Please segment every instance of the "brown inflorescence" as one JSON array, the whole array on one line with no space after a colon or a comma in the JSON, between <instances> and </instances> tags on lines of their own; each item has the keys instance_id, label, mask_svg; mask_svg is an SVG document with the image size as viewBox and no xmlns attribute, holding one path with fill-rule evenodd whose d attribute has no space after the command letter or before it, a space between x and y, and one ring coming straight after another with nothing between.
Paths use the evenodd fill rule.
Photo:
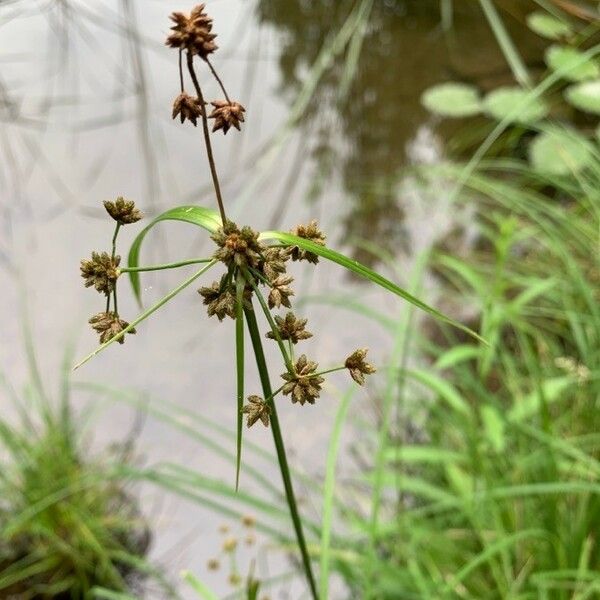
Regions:
<instances>
[{"instance_id":1,"label":"brown inflorescence","mask_svg":"<svg viewBox=\"0 0 600 600\"><path fill-rule=\"evenodd\" d=\"M173 103L172 116L174 120L178 115L182 124L188 119L195 127L197 124L197 119L201 117L202 115L203 108L199 99L191 96L185 92L181 92L176 98Z\"/></svg>"},{"instance_id":2,"label":"brown inflorescence","mask_svg":"<svg viewBox=\"0 0 600 600\"><path fill-rule=\"evenodd\" d=\"M321 246L325 246L326 236L319 228L316 220L312 220L308 225L299 225L292 230L291 233L299 237L310 241ZM294 261L306 260L314 264L317 264L319 260L318 255L313 252L303 249L298 246L293 246L291 249L291 256Z\"/></svg>"},{"instance_id":3,"label":"brown inflorescence","mask_svg":"<svg viewBox=\"0 0 600 600\"><path fill-rule=\"evenodd\" d=\"M274 317L279 335L282 340L291 340L293 344L297 344L299 341L311 338L313 334L305 330L307 319L298 319L293 312L288 312L284 318L277 315ZM265 335L271 339L278 339L272 330Z\"/></svg>"},{"instance_id":4,"label":"brown inflorescence","mask_svg":"<svg viewBox=\"0 0 600 600\"><path fill-rule=\"evenodd\" d=\"M358 349L349 356L346 360L344 366L348 369L353 380L360 385L365 384L365 375L376 373L376 368L372 365L366 362L366 356L368 351L367 347L362 349Z\"/></svg>"},{"instance_id":5,"label":"brown inflorescence","mask_svg":"<svg viewBox=\"0 0 600 600\"><path fill-rule=\"evenodd\" d=\"M239 102L224 100L217 100L210 102L214 108L208 118L215 120L213 128L213 132L222 129L225 135L231 127L236 128L239 132L241 123L244 122L244 115L245 109Z\"/></svg>"},{"instance_id":6,"label":"brown inflorescence","mask_svg":"<svg viewBox=\"0 0 600 600\"><path fill-rule=\"evenodd\" d=\"M294 374L287 372L280 376L287 382L283 387L282 392L285 395L291 395L292 403L299 403L303 405L307 402L313 405L319 396L324 378L315 374L318 367L317 363L307 359L306 355L302 355L298 360L294 366Z\"/></svg>"},{"instance_id":7,"label":"brown inflorescence","mask_svg":"<svg viewBox=\"0 0 600 600\"><path fill-rule=\"evenodd\" d=\"M81 274L85 281L85 287L93 287L99 292L108 295L113 292L119 273L120 256L111 257L107 252L98 253L93 251L91 259L85 259L81 260L80 268Z\"/></svg>"},{"instance_id":8,"label":"brown inflorescence","mask_svg":"<svg viewBox=\"0 0 600 600\"><path fill-rule=\"evenodd\" d=\"M129 323L119 318L118 314L114 312L101 312L91 317L88 322L97 333L100 334L100 343L104 344L127 328ZM121 344L123 344L125 340L125 336L123 334L117 341ZM134 327L127 332L135 335L136 331Z\"/></svg>"},{"instance_id":9,"label":"brown inflorescence","mask_svg":"<svg viewBox=\"0 0 600 600\"><path fill-rule=\"evenodd\" d=\"M115 201L104 201L104 207L110 216L121 225L125 225L134 223L140 220L143 216L140 210L136 208L135 203L130 200L126 200L122 197L118 197Z\"/></svg>"},{"instance_id":10,"label":"brown inflorescence","mask_svg":"<svg viewBox=\"0 0 600 600\"><path fill-rule=\"evenodd\" d=\"M170 15L170 19L175 23L171 28L172 32L168 37L166 41L166 45L196 54L206 60L211 53L216 51L218 47L215 42L216 34L212 33L212 19L204 12L205 4L199 4L187 15L181 12L175 12Z\"/></svg>"}]
</instances>

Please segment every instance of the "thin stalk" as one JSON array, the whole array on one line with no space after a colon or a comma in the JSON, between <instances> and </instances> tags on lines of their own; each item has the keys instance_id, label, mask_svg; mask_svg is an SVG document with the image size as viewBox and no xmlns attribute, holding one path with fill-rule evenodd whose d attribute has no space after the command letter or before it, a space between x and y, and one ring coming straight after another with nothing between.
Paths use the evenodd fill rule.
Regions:
<instances>
[{"instance_id":1,"label":"thin stalk","mask_svg":"<svg viewBox=\"0 0 600 600\"><path fill-rule=\"evenodd\" d=\"M211 262L187 279L148 309L141 314L119 333L97 348L72 368L76 370L110 345L123 337L127 333L137 326L141 322L147 318L193 282L204 273L219 261L213 260Z\"/></svg>"},{"instance_id":2,"label":"thin stalk","mask_svg":"<svg viewBox=\"0 0 600 600\"><path fill-rule=\"evenodd\" d=\"M345 366L341 366L337 367L322 371L309 375L310 378L324 375L343 370L347 369L346 368Z\"/></svg>"},{"instance_id":3,"label":"thin stalk","mask_svg":"<svg viewBox=\"0 0 600 600\"><path fill-rule=\"evenodd\" d=\"M193 65L193 53L187 52L187 64L190 75L202 108L201 114L202 118L203 131L210 169L221 219L223 224L227 221L218 177L210 139L206 106L204 99Z\"/></svg>"},{"instance_id":4,"label":"thin stalk","mask_svg":"<svg viewBox=\"0 0 600 600\"><path fill-rule=\"evenodd\" d=\"M244 316L243 311L244 291L246 283L244 277L238 272L236 278L236 324L235 328L236 334L236 388L237 406L236 465L236 471L235 488L237 493L239 486L241 462L243 422L244 384Z\"/></svg>"},{"instance_id":5,"label":"thin stalk","mask_svg":"<svg viewBox=\"0 0 600 600\"><path fill-rule=\"evenodd\" d=\"M204 258L200 259L192 259L171 263L138 267L123 267L118 270L123 273L134 272L139 272L154 271L177 268L189 265L196 264L207 263L211 262L212 258Z\"/></svg>"},{"instance_id":6,"label":"thin stalk","mask_svg":"<svg viewBox=\"0 0 600 600\"><path fill-rule=\"evenodd\" d=\"M180 88L181 93L185 92L184 91L184 80L183 76L182 55L182 50L180 47L179 52L179 60L178 64L179 68Z\"/></svg>"},{"instance_id":7,"label":"thin stalk","mask_svg":"<svg viewBox=\"0 0 600 600\"><path fill-rule=\"evenodd\" d=\"M211 72L218 83L224 95L227 102L231 104L231 101L221 80L209 59L206 57L204 59L208 66Z\"/></svg>"},{"instance_id":8,"label":"thin stalk","mask_svg":"<svg viewBox=\"0 0 600 600\"><path fill-rule=\"evenodd\" d=\"M253 278L253 277L246 275L258 299L262 309L268 321L279 347L285 363L287 371L292 374L295 372L293 364L282 340L277 326L272 316L264 297L260 291Z\"/></svg>"},{"instance_id":9,"label":"thin stalk","mask_svg":"<svg viewBox=\"0 0 600 600\"><path fill-rule=\"evenodd\" d=\"M268 402L271 410L270 420L271 428L285 490L287 501L301 554L304 569L313 600L318 600L319 597L314 577L295 496L286 455L284 444L275 403L272 399ZM260 378L265 398L272 398L273 394L262 343L261 336L253 308L244 309L247 323L253 347Z\"/></svg>"},{"instance_id":10,"label":"thin stalk","mask_svg":"<svg viewBox=\"0 0 600 600\"><path fill-rule=\"evenodd\" d=\"M114 261L116 253L116 244L121 225L121 223L117 222L115 228L112 240L112 249L111 256ZM117 297L117 292L116 290L117 284L116 280L114 283L113 297L114 301L114 313L118 318ZM108 313L110 309L110 303L111 293L107 294L106 311Z\"/></svg>"}]
</instances>

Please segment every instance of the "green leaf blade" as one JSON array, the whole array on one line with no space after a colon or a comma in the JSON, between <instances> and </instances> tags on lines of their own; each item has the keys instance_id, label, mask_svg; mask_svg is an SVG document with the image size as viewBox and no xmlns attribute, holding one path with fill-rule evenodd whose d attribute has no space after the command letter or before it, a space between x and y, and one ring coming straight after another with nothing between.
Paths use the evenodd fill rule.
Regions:
<instances>
[{"instance_id":1,"label":"green leaf blade","mask_svg":"<svg viewBox=\"0 0 600 600\"><path fill-rule=\"evenodd\" d=\"M461 323L435 309L417 298L401 287L359 262L331 249L308 240L289 233L274 231L262 232L260 240L275 240L281 242L285 245L296 246L313 253L325 259L335 263L391 292L438 319L447 323L467 333L474 338L485 343L479 335Z\"/></svg>"},{"instance_id":2,"label":"green leaf blade","mask_svg":"<svg viewBox=\"0 0 600 600\"><path fill-rule=\"evenodd\" d=\"M245 280L241 274L238 274L236 282L236 359L237 383L237 419L236 454L236 483L235 485L236 493L239 488L239 483L241 463L243 420L244 386L244 325L243 298L245 286Z\"/></svg>"},{"instance_id":3,"label":"green leaf blade","mask_svg":"<svg viewBox=\"0 0 600 600\"><path fill-rule=\"evenodd\" d=\"M142 244L146 236L155 225L163 221L180 221L196 225L205 229L210 233L214 233L221 225L221 221L216 211L203 207L197 206L185 205L165 211L150 222L138 235L133 242L128 255L128 268L137 268L139 265L139 258ZM138 272L129 272L130 282L137 300L141 305L141 296L140 277Z\"/></svg>"}]
</instances>

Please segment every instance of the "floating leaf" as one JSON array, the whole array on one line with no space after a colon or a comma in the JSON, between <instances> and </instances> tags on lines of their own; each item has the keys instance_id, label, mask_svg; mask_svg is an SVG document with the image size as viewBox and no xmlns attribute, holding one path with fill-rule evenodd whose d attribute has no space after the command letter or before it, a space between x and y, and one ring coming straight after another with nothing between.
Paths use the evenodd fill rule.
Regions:
<instances>
[{"instance_id":1,"label":"floating leaf","mask_svg":"<svg viewBox=\"0 0 600 600\"><path fill-rule=\"evenodd\" d=\"M548 108L546 104L542 99L533 97L530 92L518 87L501 87L488 94L484 100L484 107L486 112L494 118L500 121L507 119L513 123L530 124L536 122L548 114Z\"/></svg>"},{"instance_id":2,"label":"floating leaf","mask_svg":"<svg viewBox=\"0 0 600 600\"><path fill-rule=\"evenodd\" d=\"M559 71L562 77L571 81L581 81L598 78L600 75L600 68L596 62L588 57L582 52L574 48L554 45L547 49L545 56L546 63L555 72Z\"/></svg>"},{"instance_id":3,"label":"floating leaf","mask_svg":"<svg viewBox=\"0 0 600 600\"><path fill-rule=\"evenodd\" d=\"M576 173L589 164L593 153L593 147L589 141L576 131L568 129L554 127L546 130L536 137L530 148L530 160L533 166L541 172L557 175L566 175L572 173Z\"/></svg>"},{"instance_id":4,"label":"floating leaf","mask_svg":"<svg viewBox=\"0 0 600 600\"><path fill-rule=\"evenodd\" d=\"M596 114L600 114L600 78L593 81L589 81L577 84L570 87L566 90L565 95L567 101L580 110Z\"/></svg>"},{"instance_id":5,"label":"floating leaf","mask_svg":"<svg viewBox=\"0 0 600 600\"><path fill-rule=\"evenodd\" d=\"M530 29L542 37L556 40L571 35L573 32L569 24L547 13L539 11L536 11L528 15L527 19L527 23Z\"/></svg>"},{"instance_id":6,"label":"floating leaf","mask_svg":"<svg viewBox=\"0 0 600 600\"><path fill-rule=\"evenodd\" d=\"M456 118L472 116L481 112L481 102L477 88L469 85L449 82L434 86L424 92L421 99L422 104L431 112L445 117L451 117Z\"/></svg>"}]
</instances>

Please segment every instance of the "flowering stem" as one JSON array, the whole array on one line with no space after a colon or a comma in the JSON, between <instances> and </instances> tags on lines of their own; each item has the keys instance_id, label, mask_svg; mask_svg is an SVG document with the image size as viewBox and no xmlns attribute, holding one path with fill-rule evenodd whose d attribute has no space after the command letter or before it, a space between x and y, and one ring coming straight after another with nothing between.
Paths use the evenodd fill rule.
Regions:
<instances>
[{"instance_id":1,"label":"flowering stem","mask_svg":"<svg viewBox=\"0 0 600 600\"><path fill-rule=\"evenodd\" d=\"M214 187L221 219L224 225L227 221L217 173L210 138L206 106L198 80L193 65L193 55L189 50L187 53L187 62L188 70L196 91L201 107L201 113L204 138Z\"/></svg>"},{"instance_id":2,"label":"flowering stem","mask_svg":"<svg viewBox=\"0 0 600 600\"><path fill-rule=\"evenodd\" d=\"M207 56L206 58L204 58L204 59L213 75L218 83L228 103L231 104L231 102L222 81L218 75Z\"/></svg>"},{"instance_id":3,"label":"flowering stem","mask_svg":"<svg viewBox=\"0 0 600 600\"><path fill-rule=\"evenodd\" d=\"M183 66L182 68L182 50L180 47L179 52L179 68L180 88L182 94L184 91Z\"/></svg>"},{"instance_id":4,"label":"flowering stem","mask_svg":"<svg viewBox=\"0 0 600 600\"><path fill-rule=\"evenodd\" d=\"M290 374L294 374L294 369L293 364L282 340L277 326L273 319L272 315L262 294L256 284L253 277L248 276L247 271L244 269L247 275L247 279L248 279L258 299L262 309L268 321L280 349L287 369Z\"/></svg>"},{"instance_id":5,"label":"flowering stem","mask_svg":"<svg viewBox=\"0 0 600 600\"><path fill-rule=\"evenodd\" d=\"M111 258L114 260L116 253L116 244L121 225L121 223L117 221L115 228L112 240L112 251ZM118 318L117 299L117 282L115 279L114 286L113 294L114 304L114 313ZM107 296L106 311L108 313L110 309L110 292Z\"/></svg>"},{"instance_id":6,"label":"flowering stem","mask_svg":"<svg viewBox=\"0 0 600 600\"><path fill-rule=\"evenodd\" d=\"M337 367L322 371L309 375L309 377L313 377L320 376L328 374L346 369L346 367L344 366L340 366L338 367Z\"/></svg>"},{"instance_id":7,"label":"flowering stem","mask_svg":"<svg viewBox=\"0 0 600 600\"><path fill-rule=\"evenodd\" d=\"M191 259L183 261L178 262L155 265L138 267L123 267L118 270L123 273L132 272L139 272L154 271L177 268L189 265L196 264L206 263L211 262L212 258L204 258L200 259Z\"/></svg>"},{"instance_id":8,"label":"flowering stem","mask_svg":"<svg viewBox=\"0 0 600 600\"><path fill-rule=\"evenodd\" d=\"M253 347L260 378L265 398L269 398L271 429L277 454L280 470L284 485L287 501L301 554L305 574L309 584L313 600L319 600L318 594L302 526L301 520L294 492L284 444L275 404L272 399L273 395L260 333L253 308L244 308L246 319Z\"/></svg>"}]
</instances>

